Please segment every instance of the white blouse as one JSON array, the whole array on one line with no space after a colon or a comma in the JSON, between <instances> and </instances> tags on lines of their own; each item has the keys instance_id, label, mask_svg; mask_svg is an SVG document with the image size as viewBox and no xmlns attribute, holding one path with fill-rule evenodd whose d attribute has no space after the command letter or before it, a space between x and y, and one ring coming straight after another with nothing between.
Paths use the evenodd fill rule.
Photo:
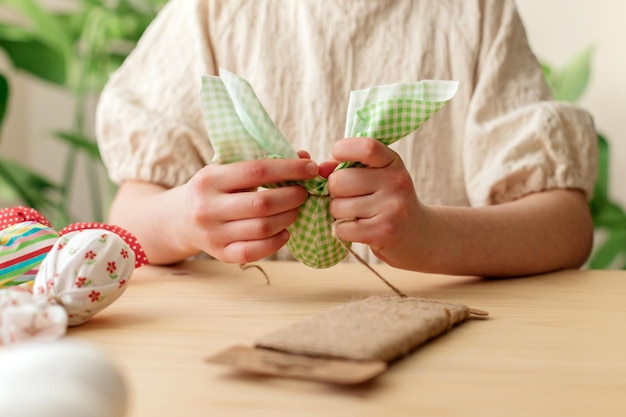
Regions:
<instances>
[{"instance_id":1,"label":"white blouse","mask_svg":"<svg viewBox=\"0 0 626 417\"><path fill-rule=\"evenodd\" d=\"M165 7L120 69L113 74L100 99L97 115L97 134L100 148L113 182L133 179L155 182L170 187L187 182L194 173L212 160L213 153L200 109L201 75L216 74L221 66L249 81L274 122L296 149L308 150L315 161L322 162L330 156L332 144L343 136L349 91L376 85L432 79L447 79L460 81L456 96L416 132L391 146L399 153L413 178L419 198L429 205L483 206L510 201L532 192L555 188L578 188L591 197L596 173L596 137L591 115L571 104L552 101L539 66L527 42L525 30L512 0L172 0Z\"/></svg>"}]
</instances>

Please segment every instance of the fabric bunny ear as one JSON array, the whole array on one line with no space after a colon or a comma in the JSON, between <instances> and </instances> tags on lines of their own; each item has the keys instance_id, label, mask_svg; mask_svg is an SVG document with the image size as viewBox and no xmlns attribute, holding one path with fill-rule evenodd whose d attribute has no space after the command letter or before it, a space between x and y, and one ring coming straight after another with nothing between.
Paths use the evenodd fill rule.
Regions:
<instances>
[{"instance_id":1,"label":"fabric bunny ear","mask_svg":"<svg viewBox=\"0 0 626 417\"><path fill-rule=\"evenodd\" d=\"M202 86L201 95L204 118L211 137L211 143L215 152L213 162L222 164L270 157L291 158L298 158L297 153L273 122L262 105L248 82L227 70L220 68L220 76L206 76L202 78Z\"/></svg>"},{"instance_id":2,"label":"fabric bunny ear","mask_svg":"<svg viewBox=\"0 0 626 417\"><path fill-rule=\"evenodd\" d=\"M36 210L32 208L20 206L5 208L0 209L0 230L1 230L16 224L28 221L32 221L40 223L48 227L52 227L48 219Z\"/></svg>"},{"instance_id":3,"label":"fabric bunny ear","mask_svg":"<svg viewBox=\"0 0 626 417\"><path fill-rule=\"evenodd\" d=\"M68 225L59 232L60 237L61 236L68 234L72 232L77 231L96 229L103 229L114 233L123 239L126 244L132 249L135 255L135 268L138 268L149 263L148 259L137 239L133 234L124 229L119 226L99 223L88 223L82 222Z\"/></svg>"}]
</instances>

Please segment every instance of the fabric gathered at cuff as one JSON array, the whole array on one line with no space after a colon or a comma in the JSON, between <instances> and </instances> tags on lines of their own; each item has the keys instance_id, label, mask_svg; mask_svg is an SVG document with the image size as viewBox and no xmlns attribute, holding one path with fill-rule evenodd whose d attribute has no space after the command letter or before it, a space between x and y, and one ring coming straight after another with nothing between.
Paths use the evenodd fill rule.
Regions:
<instances>
[{"instance_id":1,"label":"fabric gathered at cuff","mask_svg":"<svg viewBox=\"0 0 626 417\"><path fill-rule=\"evenodd\" d=\"M597 137L591 116L585 111L569 103L546 101L532 104L500 118L472 126L468 129L469 141L465 164L468 195L471 206L485 206L509 202L533 193L555 189L573 189L582 191L588 200L592 198L597 172Z\"/></svg>"}]
</instances>

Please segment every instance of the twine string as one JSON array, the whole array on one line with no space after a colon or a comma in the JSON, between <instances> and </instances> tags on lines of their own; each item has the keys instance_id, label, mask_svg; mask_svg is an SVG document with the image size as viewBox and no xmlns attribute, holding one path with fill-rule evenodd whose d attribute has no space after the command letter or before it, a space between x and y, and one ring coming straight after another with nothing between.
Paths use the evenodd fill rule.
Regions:
<instances>
[{"instance_id":1,"label":"twine string","mask_svg":"<svg viewBox=\"0 0 626 417\"><path fill-rule=\"evenodd\" d=\"M244 271L248 269L254 268L259 270L263 275L266 281L266 285L270 285L270 280L268 275L264 269L260 266L256 264L244 263L240 263L242 264L239 264L241 270Z\"/></svg>"},{"instance_id":2,"label":"twine string","mask_svg":"<svg viewBox=\"0 0 626 417\"><path fill-rule=\"evenodd\" d=\"M336 226L343 223L355 221L357 219L338 219L333 222L332 227L332 235L358 262L364 266L376 276L397 295L402 298L407 298L406 294L386 279L366 261L359 255L344 241L337 236L336 231ZM268 275L262 267L256 264L246 263L242 263L239 265L241 270L245 270L253 268L259 270L263 275L266 281L267 285L270 285L270 280Z\"/></svg>"},{"instance_id":3,"label":"twine string","mask_svg":"<svg viewBox=\"0 0 626 417\"><path fill-rule=\"evenodd\" d=\"M338 219L333 222L332 227L332 235L348 252L352 254L357 261L363 265L379 278L379 279L399 296L402 298L407 298L407 295L387 280L366 261L360 256L344 241L337 236L336 231L336 226L339 224L355 221L357 219Z\"/></svg>"}]
</instances>

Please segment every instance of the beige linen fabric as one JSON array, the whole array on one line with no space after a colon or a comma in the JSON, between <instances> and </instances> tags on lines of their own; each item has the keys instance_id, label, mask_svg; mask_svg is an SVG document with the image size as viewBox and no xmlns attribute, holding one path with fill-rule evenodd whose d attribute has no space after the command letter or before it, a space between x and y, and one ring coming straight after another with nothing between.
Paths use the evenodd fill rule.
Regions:
<instances>
[{"instance_id":1,"label":"beige linen fabric","mask_svg":"<svg viewBox=\"0 0 626 417\"><path fill-rule=\"evenodd\" d=\"M537 62L528 45L521 21L511 0L172 0L162 11L121 69L114 73L102 94L97 113L97 134L103 158L115 183L133 178L173 186L184 183L213 156L202 115L199 96L202 75L216 75L220 66L248 80L277 126L296 149L307 149L318 163L330 157L332 144L343 136L349 92L375 85L431 79L459 80L458 94L437 114L413 134L392 146L402 157L413 178L418 195L425 203L464 206L482 206L509 201L535 191L556 188L577 188L591 196L596 172L596 139L591 115L570 104L552 102Z\"/></svg>"},{"instance_id":2,"label":"beige linen fabric","mask_svg":"<svg viewBox=\"0 0 626 417\"><path fill-rule=\"evenodd\" d=\"M465 321L470 315L470 309L463 304L410 297L384 296L372 296L364 299L344 304L263 336L255 342L255 346L296 354L318 357L342 358L356 360L379 360L387 362L410 353L413 349L431 339L451 329L455 324Z\"/></svg>"}]
</instances>

